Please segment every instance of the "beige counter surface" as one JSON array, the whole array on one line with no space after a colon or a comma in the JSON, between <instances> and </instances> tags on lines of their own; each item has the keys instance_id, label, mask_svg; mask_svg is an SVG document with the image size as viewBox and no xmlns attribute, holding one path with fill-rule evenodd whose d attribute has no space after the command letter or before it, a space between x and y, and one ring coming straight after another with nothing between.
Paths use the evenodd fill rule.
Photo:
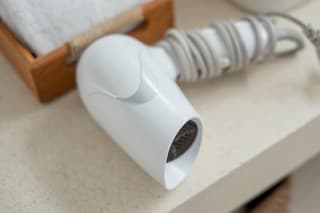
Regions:
<instances>
[{"instance_id":1,"label":"beige counter surface","mask_svg":"<svg viewBox=\"0 0 320 213\"><path fill-rule=\"evenodd\" d=\"M19 78L5 59L0 55L0 212L119 212L167 212L177 207L176 212L182 212L187 209L215 210L211 212L224 212L232 209L278 179L320 152L320 143L318 143L320 123L320 67L312 48L308 48L296 56L272 61L261 65L253 66L246 72L225 76L217 80L182 86L185 93L202 117L205 127L203 141L199 156L190 175L176 190L166 191L131 160L93 121L86 112L75 90L49 104L43 105L39 104ZM241 12L223 0L178 0L176 4L177 10L178 26L184 28L203 26L219 18L226 17L241 17ZM308 20L319 20L320 1L314 1L293 12Z\"/></svg>"}]
</instances>

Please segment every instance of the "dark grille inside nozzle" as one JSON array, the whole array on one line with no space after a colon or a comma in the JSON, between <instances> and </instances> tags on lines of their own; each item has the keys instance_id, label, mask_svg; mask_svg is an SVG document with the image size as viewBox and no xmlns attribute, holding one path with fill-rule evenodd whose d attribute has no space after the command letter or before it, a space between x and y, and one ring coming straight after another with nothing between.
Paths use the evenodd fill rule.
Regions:
<instances>
[{"instance_id":1,"label":"dark grille inside nozzle","mask_svg":"<svg viewBox=\"0 0 320 213\"><path fill-rule=\"evenodd\" d=\"M169 150L168 156L167 158L167 162L169 162L177 158L187 151L193 143L194 142L197 135L198 130L197 126L195 122L190 120L181 128L174 139L174 140Z\"/></svg>"}]
</instances>

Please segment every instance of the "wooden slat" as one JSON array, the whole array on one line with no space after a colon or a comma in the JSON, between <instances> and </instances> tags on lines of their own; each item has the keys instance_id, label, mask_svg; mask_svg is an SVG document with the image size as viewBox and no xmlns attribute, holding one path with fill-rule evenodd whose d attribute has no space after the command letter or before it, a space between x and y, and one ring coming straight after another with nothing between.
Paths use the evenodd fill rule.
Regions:
<instances>
[{"instance_id":1,"label":"wooden slat","mask_svg":"<svg viewBox=\"0 0 320 213\"><path fill-rule=\"evenodd\" d=\"M32 63L34 62L34 58L30 52L20 43L8 29L6 25L0 20L0 50L15 68L22 78L35 94L38 96L38 92L37 88L35 84L34 77L32 74L31 69Z\"/></svg>"},{"instance_id":2,"label":"wooden slat","mask_svg":"<svg viewBox=\"0 0 320 213\"><path fill-rule=\"evenodd\" d=\"M170 0L155 0L151 3L147 3L142 6L144 14L145 20L143 24L139 27L133 31L128 34L131 35L139 39L148 44L151 44L161 39L164 35L168 28L173 27L174 23L174 18L173 13L174 15L173 2Z\"/></svg>"}]
</instances>

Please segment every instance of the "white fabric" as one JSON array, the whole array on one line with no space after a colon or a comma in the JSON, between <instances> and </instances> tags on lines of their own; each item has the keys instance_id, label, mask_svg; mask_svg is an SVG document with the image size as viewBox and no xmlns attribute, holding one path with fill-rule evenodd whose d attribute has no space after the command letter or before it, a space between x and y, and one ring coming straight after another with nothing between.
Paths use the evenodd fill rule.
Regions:
<instances>
[{"instance_id":1,"label":"white fabric","mask_svg":"<svg viewBox=\"0 0 320 213\"><path fill-rule=\"evenodd\" d=\"M94 25L136 5L147 1L149 0L72 0L68 1L64 0L0 0L0 16L21 41L25 43L28 47L38 55L45 54L58 47L79 33L91 28Z\"/></svg>"}]
</instances>

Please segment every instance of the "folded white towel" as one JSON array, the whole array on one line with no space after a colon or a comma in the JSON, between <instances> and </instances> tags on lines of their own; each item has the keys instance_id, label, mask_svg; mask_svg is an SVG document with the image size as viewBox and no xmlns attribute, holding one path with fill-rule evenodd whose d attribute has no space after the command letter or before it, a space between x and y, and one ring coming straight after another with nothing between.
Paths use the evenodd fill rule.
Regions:
<instances>
[{"instance_id":1,"label":"folded white towel","mask_svg":"<svg viewBox=\"0 0 320 213\"><path fill-rule=\"evenodd\" d=\"M91 28L92 26L121 12L131 8L149 0L68 0L70 1L62 0L0 0L0 16L21 41L25 43L30 49L38 55L46 54L48 52L57 48L76 35Z\"/></svg>"}]
</instances>

